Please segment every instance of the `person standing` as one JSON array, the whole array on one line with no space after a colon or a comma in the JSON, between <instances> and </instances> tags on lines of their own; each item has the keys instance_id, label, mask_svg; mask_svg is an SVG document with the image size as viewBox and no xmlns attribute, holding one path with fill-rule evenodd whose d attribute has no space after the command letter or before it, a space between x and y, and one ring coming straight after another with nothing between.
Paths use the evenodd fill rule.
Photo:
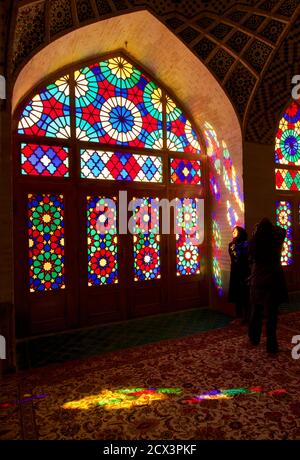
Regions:
<instances>
[{"instance_id":1,"label":"person standing","mask_svg":"<svg viewBox=\"0 0 300 460\"><path fill-rule=\"evenodd\" d=\"M249 289L247 282L247 279L250 274L250 269L248 257L248 247L247 234L245 229L237 225L233 230L233 238L228 247L231 263L228 301L235 304L235 314L237 319L242 323L246 323L248 319Z\"/></svg>"},{"instance_id":2,"label":"person standing","mask_svg":"<svg viewBox=\"0 0 300 460\"><path fill-rule=\"evenodd\" d=\"M283 243L287 232L282 228L278 226L274 226L269 219L263 218L256 226L252 238L249 243L249 250L250 258L252 263L250 281L250 292L251 314L248 333L250 341L253 345L259 345L262 331L262 323L265 312L266 320L267 352L276 354L279 350L277 338L277 325L278 309L280 304L288 301L288 295L287 288L281 263L281 255Z\"/></svg>"}]
</instances>

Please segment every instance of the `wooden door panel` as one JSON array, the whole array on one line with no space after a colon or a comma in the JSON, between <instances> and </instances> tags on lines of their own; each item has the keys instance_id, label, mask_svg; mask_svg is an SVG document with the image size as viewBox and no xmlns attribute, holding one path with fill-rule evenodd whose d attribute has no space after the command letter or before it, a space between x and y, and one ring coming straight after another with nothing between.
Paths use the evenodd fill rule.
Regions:
<instances>
[{"instance_id":1,"label":"wooden door panel","mask_svg":"<svg viewBox=\"0 0 300 460\"><path fill-rule=\"evenodd\" d=\"M90 210L93 203L95 204L98 198L105 197L112 199L115 195L108 191L99 190L99 185L91 189L89 194L84 190L79 191L77 202L78 203L79 235L78 242L79 250L77 266L80 274L79 278L80 292L80 324L84 326L123 320L125 316L124 309L124 305L126 301L124 293L126 289L124 280L123 241L123 236L116 234L111 237L113 242L111 248L104 243L106 237L97 236L95 220L91 215ZM100 281L101 273L99 270L100 265L94 269L88 247L94 251L95 261L100 263L103 256L103 263L107 263L108 250L113 258L113 274L104 281ZM94 232L94 236L86 229L89 221L90 229ZM115 264L115 254L118 258ZM117 210L118 204L116 199ZM97 206L93 209L97 210Z\"/></svg>"},{"instance_id":2,"label":"wooden door panel","mask_svg":"<svg viewBox=\"0 0 300 460\"><path fill-rule=\"evenodd\" d=\"M73 209L73 197L68 186L62 187L58 184L47 184L42 187L38 184L30 183L24 189L20 187L18 203L15 214L15 252L18 256L18 261L15 265L16 295L17 335L20 337L58 331L77 326L78 322L77 308L78 302L78 296L76 279L77 273L75 269L76 253L76 247L74 240L73 224L74 220ZM58 240L53 228L50 232L37 229L37 224L30 229L36 231L36 235L29 234L29 226L28 203L29 195L36 196L62 196L63 210L63 221L64 234L60 233ZM65 279L63 287L58 286L31 292L29 282L30 278L29 271L37 259L41 268L46 260L38 259L44 252L53 256L60 253L65 260L62 260ZM33 276L37 281L42 274L42 269ZM32 252L32 262L29 264L29 247ZM55 260L51 258L52 270L54 266ZM41 210L39 218L43 220ZM45 248L46 240L49 247ZM60 246L59 252L55 249ZM43 275L42 279L44 283L45 279Z\"/></svg>"},{"instance_id":3,"label":"wooden door panel","mask_svg":"<svg viewBox=\"0 0 300 460\"><path fill-rule=\"evenodd\" d=\"M196 279L187 276L187 277L178 278L174 286L174 307L178 310L182 310L197 307L208 306L208 284L203 279L199 279L199 275Z\"/></svg>"},{"instance_id":4,"label":"wooden door panel","mask_svg":"<svg viewBox=\"0 0 300 460\"><path fill-rule=\"evenodd\" d=\"M30 312L31 334L33 335L58 331L66 329L68 326L67 307L67 297L66 292L53 291L42 295L42 296L37 293L32 293L30 301Z\"/></svg>"},{"instance_id":5,"label":"wooden door panel","mask_svg":"<svg viewBox=\"0 0 300 460\"><path fill-rule=\"evenodd\" d=\"M207 253L207 239L205 233L204 237L204 241L197 247L199 252L198 257L199 266L197 270L200 273L184 274L183 273L184 264L179 259L176 253L177 249L177 235L171 235L169 241L169 288L169 303L168 307L169 311L181 310L203 306L207 306L209 302L209 294L207 275L204 270ZM201 198L200 191L198 195L195 191L196 190L186 191L183 196L178 190L173 192L172 199L177 198L181 199L184 198ZM171 222L174 222L173 217Z\"/></svg>"},{"instance_id":6,"label":"wooden door panel","mask_svg":"<svg viewBox=\"0 0 300 460\"><path fill-rule=\"evenodd\" d=\"M166 285L168 277L166 258L166 239L160 234L151 234L151 229L148 235L147 232L145 236L137 234L133 235L128 234L126 246L127 274L126 282L128 287L127 291L128 295L128 317L136 317L155 314L165 312L167 300L166 293ZM160 199L163 195L157 191L151 190L139 190L129 195L129 199L135 198L154 199ZM156 216L155 221L157 225L157 231L160 231L160 214L159 210L154 213ZM157 260L158 264L151 265L152 262L140 264L140 260L147 261ZM148 210L151 215L149 204L146 200L143 204ZM153 278L145 279L150 273ZM147 253L148 247L154 253ZM134 249L137 253L134 257ZM134 214L131 212L129 218Z\"/></svg>"},{"instance_id":7,"label":"wooden door panel","mask_svg":"<svg viewBox=\"0 0 300 460\"><path fill-rule=\"evenodd\" d=\"M130 312L132 317L138 317L142 316L151 315L163 312L164 299L164 295L163 288L160 281L158 283L155 280L143 283L142 283L134 287L132 294L130 297L131 301L131 305Z\"/></svg>"},{"instance_id":8,"label":"wooden door panel","mask_svg":"<svg viewBox=\"0 0 300 460\"><path fill-rule=\"evenodd\" d=\"M80 303L82 322L85 325L90 325L107 323L117 321L124 319L124 311L121 296L121 289L116 285L111 286L104 286L100 288L89 287L88 292L82 294Z\"/></svg>"}]
</instances>

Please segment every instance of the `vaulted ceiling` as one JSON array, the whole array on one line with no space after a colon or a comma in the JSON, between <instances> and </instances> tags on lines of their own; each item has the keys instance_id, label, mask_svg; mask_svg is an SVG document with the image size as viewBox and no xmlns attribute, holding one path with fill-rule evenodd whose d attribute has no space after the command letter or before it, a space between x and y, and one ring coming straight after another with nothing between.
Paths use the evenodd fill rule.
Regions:
<instances>
[{"instance_id":1,"label":"vaulted ceiling","mask_svg":"<svg viewBox=\"0 0 300 460\"><path fill-rule=\"evenodd\" d=\"M22 67L35 52L62 35L83 25L113 16L146 8L153 14L184 42L189 49L207 66L228 95L239 117L246 139L253 142L272 143L277 121L283 108L291 97L291 77L300 72L300 52L299 48L300 34L300 0L246 0L239 2L231 0L50 0L29 1L22 0L13 2L6 2L6 10L1 15L0 19L11 23L11 32L8 36L10 45L9 53L5 54L5 49L0 50L8 63L7 74L15 78Z\"/></svg>"}]
</instances>

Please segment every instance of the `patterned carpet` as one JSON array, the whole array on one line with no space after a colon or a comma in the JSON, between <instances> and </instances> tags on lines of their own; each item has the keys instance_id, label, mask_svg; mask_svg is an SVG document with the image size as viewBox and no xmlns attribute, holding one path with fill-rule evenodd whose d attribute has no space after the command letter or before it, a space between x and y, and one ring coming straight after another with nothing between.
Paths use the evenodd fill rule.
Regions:
<instances>
[{"instance_id":1,"label":"patterned carpet","mask_svg":"<svg viewBox=\"0 0 300 460\"><path fill-rule=\"evenodd\" d=\"M277 357L268 356L265 350L265 337L259 347L249 347L245 327L232 325L184 338L167 340L156 343L102 354L97 356L22 372L1 381L0 400L0 439L83 439L160 440L245 439L300 439L300 360L293 360L291 354L291 338L300 333L300 311L280 316L279 335L281 351Z\"/></svg>"}]
</instances>

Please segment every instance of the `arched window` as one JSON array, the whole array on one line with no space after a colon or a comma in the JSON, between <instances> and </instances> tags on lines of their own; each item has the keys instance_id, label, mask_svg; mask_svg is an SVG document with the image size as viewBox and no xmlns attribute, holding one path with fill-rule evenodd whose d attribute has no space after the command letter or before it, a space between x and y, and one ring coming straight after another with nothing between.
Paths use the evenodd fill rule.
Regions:
<instances>
[{"instance_id":1,"label":"arched window","mask_svg":"<svg viewBox=\"0 0 300 460\"><path fill-rule=\"evenodd\" d=\"M194 219L193 210L205 195L204 144L189 118L171 95L124 55L118 55L68 69L43 86L19 107L16 122L16 170L15 195L21 207L15 227L20 230L27 223L27 230L17 237L16 250L22 258L16 270L20 285L19 318L31 317L25 333L33 333L59 329L79 324L93 324L198 305L207 301L207 287L204 270L207 244L195 245L185 229L190 225L186 219ZM162 216L162 208L152 209L155 202L166 198L170 200L176 199L182 216L183 232L179 235L164 235L160 230L155 234L148 232L149 224L159 226ZM133 217L147 229L132 236L120 229L120 214L128 204L120 193L126 192L127 201L133 198L140 198L140 206L127 217ZM101 222L107 227L105 234L97 225ZM189 198L189 211L185 207L184 198ZM112 218L116 210L118 217L117 222Z\"/></svg>"},{"instance_id":2,"label":"arched window","mask_svg":"<svg viewBox=\"0 0 300 460\"><path fill-rule=\"evenodd\" d=\"M300 172L300 107L298 101L292 101L281 118L276 136L275 145L275 164L276 162L275 177L277 194L276 207L276 220L277 224L285 228L287 232L281 259L282 265L287 266L291 265L295 266L295 258L299 251L299 210Z\"/></svg>"}]
</instances>

